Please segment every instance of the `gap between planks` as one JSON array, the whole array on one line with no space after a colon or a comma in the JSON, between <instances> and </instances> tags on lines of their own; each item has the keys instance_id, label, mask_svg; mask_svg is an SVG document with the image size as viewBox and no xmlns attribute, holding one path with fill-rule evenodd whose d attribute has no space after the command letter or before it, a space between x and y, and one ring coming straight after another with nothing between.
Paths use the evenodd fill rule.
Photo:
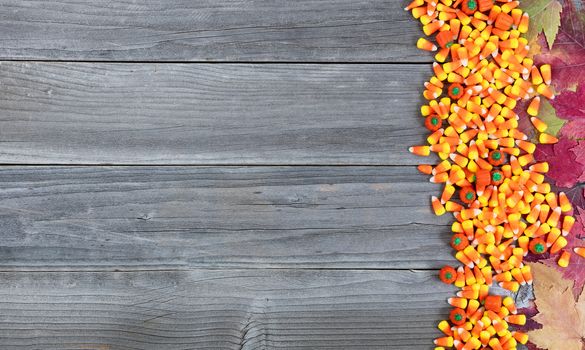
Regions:
<instances>
[{"instance_id":1,"label":"gap between planks","mask_svg":"<svg viewBox=\"0 0 585 350\"><path fill-rule=\"evenodd\" d=\"M256 163L252 164L244 163L227 163L199 164L187 163L179 164L171 163L135 164L113 163L22 163L13 163L8 162L4 163L0 163L0 167L125 167L131 167L135 168L144 167L199 167L203 168L216 167L236 168L241 167L245 168L258 167L311 167L315 168L320 167L364 168L365 167L381 168L406 167L416 167L416 166L393 164L349 164L343 163L303 164L293 163L289 164L269 163Z\"/></svg>"},{"instance_id":2,"label":"gap between planks","mask_svg":"<svg viewBox=\"0 0 585 350\"><path fill-rule=\"evenodd\" d=\"M274 65L280 65L284 64L289 65L429 65L435 61L422 62L408 61L409 62L395 61L378 62L374 61L287 61L265 61L253 60L231 61L223 61L219 60L209 61L190 61L174 60L170 61L160 60L126 61L113 60L107 61L92 60L50 59L0 59L0 63L5 62L30 63L65 63L98 64L125 64L129 65L146 64L179 64L184 65L211 64L240 65L251 64Z\"/></svg>"},{"instance_id":3,"label":"gap between planks","mask_svg":"<svg viewBox=\"0 0 585 350\"><path fill-rule=\"evenodd\" d=\"M315 268L307 267L292 268L290 267L262 267L258 268L239 266L237 267L200 267L161 269L142 269L138 268L134 269L118 269L114 268L94 269L85 269L81 268L75 269L68 268L64 269L12 269L0 268L0 274L27 273L115 273L127 273L150 272L182 272L205 271L245 270L248 271L308 271L394 271L409 271L414 272L430 271L432 272L441 270L437 268L359 268L329 267L325 268L313 267Z\"/></svg>"}]
</instances>

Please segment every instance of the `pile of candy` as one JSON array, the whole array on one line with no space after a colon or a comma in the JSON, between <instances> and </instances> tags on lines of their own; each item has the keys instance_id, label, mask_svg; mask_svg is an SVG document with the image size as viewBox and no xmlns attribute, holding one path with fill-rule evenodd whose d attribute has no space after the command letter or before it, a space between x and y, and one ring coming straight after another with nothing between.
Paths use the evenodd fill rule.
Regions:
<instances>
[{"instance_id":1,"label":"pile of candy","mask_svg":"<svg viewBox=\"0 0 585 350\"><path fill-rule=\"evenodd\" d=\"M417 47L424 50L437 51L433 65L434 75L425 85L424 97L430 102L420 109L430 133L428 144L409 148L412 153L422 156L435 152L442 161L436 165L421 164L418 170L431 176L430 182L445 184L440 198L432 196L432 206L436 216L452 212L456 220L452 226L453 236L451 242L456 258L464 265L457 268L446 266L440 271L440 279L446 283L453 283L462 290L447 301L454 307L448 321L440 321L439 328L445 336L435 340L436 349L453 348L466 350L477 349L516 349L518 343L527 343L527 334L509 329L509 324L523 325L526 321L525 315L518 314L512 298L489 294L494 281L502 288L515 292L523 285L533 283L530 267L522 262L526 254L559 254L558 264L565 268L569 263L572 254L565 249L568 235L575 221L571 204L564 193L554 194L544 176L549 167L547 163L536 163L533 154L537 146L518 128L519 116L513 111L518 101L532 99L527 111L538 134L539 143L552 144L559 140L546 132L548 126L538 117L541 95L552 100L554 96L551 86L551 68L548 64L537 67L529 56L528 42L521 34L528 32L529 16L519 8L519 1L498 0L415 0L407 8L422 24L425 35L434 37L434 42L424 38L418 40ZM575 253L585 257L585 248L576 248Z\"/></svg>"}]
</instances>

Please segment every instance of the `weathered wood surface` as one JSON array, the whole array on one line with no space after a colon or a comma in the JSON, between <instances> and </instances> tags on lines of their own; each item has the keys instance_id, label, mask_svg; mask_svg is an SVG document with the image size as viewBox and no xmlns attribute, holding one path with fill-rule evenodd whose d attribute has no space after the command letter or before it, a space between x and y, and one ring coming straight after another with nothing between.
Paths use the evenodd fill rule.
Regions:
<instances>
[{"instance_id":1,"label":"weathered wood surface","mask_svg":"<svg viewBox=\"0 0 585 350\"><path fill-rule=\"evenodd\" d=\"M0 341L4 350L37 349L180 350L193 349L430 349L429 339L440 334L435 325L449 310L443 300L452 294L451 287L441 284L430 271L366 271L238 270L195 270L163 272L0 273Z\"/></svg>"},{"instance_id":2,"label":"weathered wood surface","mask_svg":"<svg viewBox=\"0 0 585 350\"><path fill-rule=\"evenodd\" d=\"M413 167L5 167L0 169L0 226L2 230L2 246L0 250L0 271L41 270L134 270L236 267L241 268L367 268L384 269L439 268L454 261L448 243L451 217L433 215L429 204L430 195L439 191L439 186L432 184Z\"/></svg>"},{"instance_id":3,"label":"weathered wood surface","mask_svg":"<svg viewBox=\"0 0 585 350\"><path fill-rule=\"evenodd\" d=\"M422 33L419 25L403 9L407 2L394 0L183 0L156 0L136 1L114 0L59 0L45 1L23 0L0 0L0 59L49 60L135 61L288 61L305 62L328 61L411 62L430 62L433 55L419 52L414 45Z\"/></svg>"},{"instance_id":4,"label":"weathered wood surface","mask_svg":"<svg viewBox=\"0 0 585 350\"><path fill-rule=\"evenodd\" d=\"M419 113L423 83L432 73L430 66L410 65L394 65L186 64L104 64L3 62L0 66L0 112L0 163L77 164L354 164L417 165L421 160L408 154L407 146L423 142L427 133Z\"/></svg>"},{"instance_id":5,"label":"weathered wood surface","mask_svg":"<svg viewBox=\"0 0 585 350\"><path fill-rule=\"evenodd\" d=\"M407 145L422 143L426 134L418 111L423 82L431 75L431 54L418 51L414 45L422 30L402 9L407 2L380 0L152 0L138 1L116 0L0 0L0 271L0 348L9 350L350 349L431 349L437 323L449 310L445 300L453 291L436 279L436 268L453 261L448 244L450 218L433 216L428 197L439 190L413 167L422 160L407 154Z\"/></svg>"}]
</instances>

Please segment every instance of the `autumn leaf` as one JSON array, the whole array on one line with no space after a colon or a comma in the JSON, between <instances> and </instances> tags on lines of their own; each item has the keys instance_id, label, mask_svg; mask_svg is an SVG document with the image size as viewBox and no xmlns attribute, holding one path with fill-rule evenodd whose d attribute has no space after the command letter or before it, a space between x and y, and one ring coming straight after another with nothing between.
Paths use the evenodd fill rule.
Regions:
<instances>
[{"instance_id":1,"label":"autumn leaf","mask_svg":"<svg viewBox=\"0 0 585 350\"><path fill-rule=\"evenodd\" d=\"M568 88L558 95L551 102L556 111L557 116L569 120L585 119L585 81L584 81L574 87L574 91L572 91Z\"/></svg>"},{"instance_id":2,"label":"autumn leaf","mask_svg":"<svg viewBox=\"0 0 585 350\"><path fill-rule=\"evenodd\" d=\"M542 324L542 328L528 332L530 341L540 348L552 350L582 350L584 345L585 331L585 297L582 293L576 301L572 291L573 282L562 278L561 273L556 269L540 263L530 264L534 279L534 287L535 303L539 312L533 319Z\"/></svg>"},{"instance_id":3,"label":"autumn leaf","mask_svg":"<svg viewBox=\"0 0 585 350\"><path fill-rule=\"evenodd\" d=\"M553 70L553 85L557 93L565 89L574 90L576 85L585 82L585 46L585 7L581 0L564 0L561 18L561 25L557 36L555 42L554 48L547 49L542 36L534 39L529 38L530 46L536 48L541 47L541 52L534 57L535 63L539 65L546 63L552 64ZM526 1L522 1L523 6Z\"/></svg>"},{"instance_id":4,"label":"autumn leaf","mask_svg":"<svg viewBox=\"0 0 585 350\"><path fill-rule=\"evenodd\" d=\"M558 118L554 107L545 98L541 103L540 111L538 117L545 122L548 126L547 133L548 133L554 136L557 136L560 130L567 121L562 119Z\"/></svg>"},{"instance_id":5,"label":"autumn leaf","mask_svg":"<svg viewBox=\"0 0 585 350\"><path fill-rule=\"evenodd\" d=\"M575 155L575 160L585 168L585 141L579 141L577 146L573 147L571 150Z\"/></svg>"},{"instance_id":6,"label":"autumn leaf","mask_svg":"<svg viewBox=\"0 0 585 350\"><path fill-rule=\"evenodd\" d=\"M573 140L577 141L581 141L585 140L585 118L579 118L581 119L571 120L561 129L561 133L563 137L567 137Z\"/></svg>"},{"instance_id":7,"label":"autumn leaf","mask_svg":"<svg viewBox=\"0 0 585 350\"><path fill-rule=\"evenodd\" d=\"M523 9L530 15L530 27L526 36L530 42L542 32L545 34L549 48L552 48L559 30L561 23L561 13L563 8L560 2L556 0L523 0L522 5Z\"/></svg>"},{"instance_id":8,"label":"autumn leaf","mask_svg":"<svg viewBox=\"0 0 585 350\"><path fill-rule=\"evenodd\" d=\"M576 154L571 150L578 145L578 142L566 137L560 137L558 143L553 145L545 144L538 144L534 155L537 161L541 162L545 161L549 163L549 172L546 174L548 178L552 179L555 185L560 187L571 188L577 184L583 172L584 167L576 161Z\"/></svg>"}]
</instances>

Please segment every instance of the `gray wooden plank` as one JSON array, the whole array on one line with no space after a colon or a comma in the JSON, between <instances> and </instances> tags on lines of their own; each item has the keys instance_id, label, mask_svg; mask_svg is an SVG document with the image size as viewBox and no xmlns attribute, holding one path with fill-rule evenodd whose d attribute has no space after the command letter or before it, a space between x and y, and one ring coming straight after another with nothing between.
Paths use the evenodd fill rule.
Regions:
<instances>
[{"instance_id":1,"label":"gray wooden plank","mask_svg":"<svg viewBox=\"0 0 585 350\"><path fill-rule=\"evenodd\" d=\"M414 45L422 33L419 23L403 10L406 1L366 0L162 0L131 1L121 0L57 0L47 1L25 0L0 0L0 59L131 61L331 61L431 62L432 54L419 52Z\"/></svg>"},{"instance_id":2,"label":"gray wooden plank","mask_svg":"<svg viewBox=\"0 0 585 350\"><path fill-rule=\"evenodd\" d=\"M409 165L418 164L421 160L407 152L407 146L422 143L427 133L419 112L423 82L432 74L431 65L394 65L186 64L105 64L4 62L0 66L1 91L0 98L0 163L33 164L358 164Z\"/></svg>"},{"instance_id":3,"label":"gray wooden plank","mask_svg":"<svg viewBox=\"0 0 585 350\"><path fill-rule=\"evenodd\" d=\"M430 194L439 192L439 186L431 183L413 167L119 167L0 167L0 271L89 270L149 270L199 268L385 268L438 268L454 262L448 243L452 216L435 217L430 208Z\"/></svg>"},{"instance_id":4,"label":"gray wooden plank","mask_svg":"<svg viewBox=\"0 0 585 350\"><path fill-rule=\"evenodd\" d=\"M435 324L448 313L448 304L444 301L453 294L453 287L441 284L433 271L364 271L240 270L194 270L190 271L143 272L27 273L1 273L0 296L0 342L5 350L41 349L45 350L84 349L138 350L233 349L432 349L432 339L440 334Z\"/></svg>"}]
</instances>

